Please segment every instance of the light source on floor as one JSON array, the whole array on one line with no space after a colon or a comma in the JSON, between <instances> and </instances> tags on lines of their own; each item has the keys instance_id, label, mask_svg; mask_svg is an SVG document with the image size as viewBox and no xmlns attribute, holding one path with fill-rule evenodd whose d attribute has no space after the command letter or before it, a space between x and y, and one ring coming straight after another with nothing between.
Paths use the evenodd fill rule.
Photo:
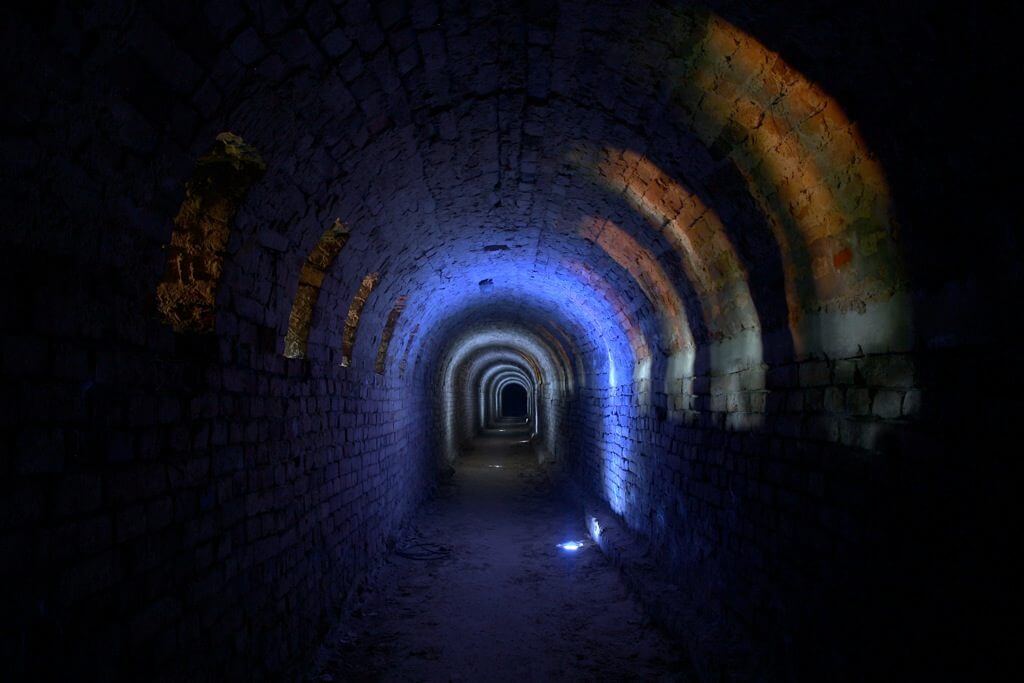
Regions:
<instances>
[{"instance_id":1,"label":"light source on floor","mask_svg":"<svg viewBox=\"0 0 1024 683\"><path fill-rule=\"evenodd\" d=\"M491 468L502 468L502 465L498 464L492 464L488 466Z\"/></svg>"},{"instance_id":2,"label":"light source on floor","mask_svg":"<svg viewBox=\"0 0 1024 683\"><path fill-rule=\"evenodd\" d=\"M569 551L574 552L581 548L585 545L584 541L567 541L562 543L556 544L558 548Z\"/></svg>"}]
</instances>

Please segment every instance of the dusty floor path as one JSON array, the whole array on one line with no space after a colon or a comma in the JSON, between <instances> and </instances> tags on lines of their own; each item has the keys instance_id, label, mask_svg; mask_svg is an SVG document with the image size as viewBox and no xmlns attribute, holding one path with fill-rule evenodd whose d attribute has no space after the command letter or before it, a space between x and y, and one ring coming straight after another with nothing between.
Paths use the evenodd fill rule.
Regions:
<instances>
[{"instance_id":1,"label":"dusty floor path","mask_svg":"<svg viewBox=\"0 0 1024 683\"><path fill-rule=\"evenodd\" d=\"M511 431L481 437L459 463L452 483L422 510L415 523L415 537L407 540L391 555L353 618L329 641L314 681L382 680L391 681L690 680L681 649L648 623L616 573L593 544L572 553L555 547L558 542L587 538L578 509L556 496L538 466L525 432Z\"/></svg>"}]
</instances>

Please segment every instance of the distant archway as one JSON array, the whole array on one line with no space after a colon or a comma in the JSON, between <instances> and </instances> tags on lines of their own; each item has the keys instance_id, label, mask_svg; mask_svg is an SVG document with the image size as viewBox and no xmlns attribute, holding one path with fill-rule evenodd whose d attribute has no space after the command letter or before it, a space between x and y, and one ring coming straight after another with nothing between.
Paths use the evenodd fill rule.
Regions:
<instances>
[{"instance_id":1,"label":"distant archway","mask_svg":"<svg viewBox=\"0 0 1024 683\"><path fill-rule=\"evenodd\" d=\"M528 397L526 388L522 384L513 381L508 383L501 389L500 396L500 415L504 418L526 418L528 415Z\"/></svg>"}]
</instances>

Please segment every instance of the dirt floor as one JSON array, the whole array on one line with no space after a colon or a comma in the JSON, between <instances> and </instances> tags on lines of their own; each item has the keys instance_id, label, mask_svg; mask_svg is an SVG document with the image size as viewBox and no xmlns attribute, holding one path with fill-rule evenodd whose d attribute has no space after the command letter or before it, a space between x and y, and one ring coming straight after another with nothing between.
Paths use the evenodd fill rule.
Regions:
<instances>
[{"instance_id":1,"label":"dirt floor","mask_svg":"<svg viewBox=\"0 0 1024 683\"><path fill-rule=\"evenodd\" d=\"M539 466L526 432L510 429L477 438L473 448L460 459L453 480L417 515L412 534L403 540L374 577L360 604L328 640L311 677L316 681L384 680L407 681L691 680L682 650L647 621L612 567L592 543L572 552L555 547L560 541L588 540L579 509L557 495Z\"/></svg>"}]
</instances>

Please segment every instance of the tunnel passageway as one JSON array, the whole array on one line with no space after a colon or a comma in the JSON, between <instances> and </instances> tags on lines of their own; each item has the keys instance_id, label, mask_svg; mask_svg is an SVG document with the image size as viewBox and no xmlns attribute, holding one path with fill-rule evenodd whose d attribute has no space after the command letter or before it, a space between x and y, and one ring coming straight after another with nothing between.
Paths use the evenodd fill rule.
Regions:
<instances>
[{"instance_id":1,"label":"tunnel passageway","mask_svg":"<svg viewBox=\"0 0 1024 683\"><path fill-rule=\"evenodd\" d=\"M515 383L509 383L501 390L501 417L508 418L527 418L527 391L522 385Z\"/></svg>"},{"instance_id":2,"label":"tunnel passageway","mask_svg":"<svg viewBox=\"0 0 1024 683\"><path fill-rule=\"evenodd\" d=\"M1017 181L1006 169L1016 112L999 104L1018 68L1016 25L983 3L896 3L889 0L51 0L14 4L0 19L0 195L0 665L14 681L300 681L323 648L320 674L338 680L650 679L695 677L702 681L988 680L1012 632L995 627L1007 610L1019 493L1010 429L1020 421L1024 369L1010 327L1024 287L1019 220L995 191ZM595 543L571 554L554 545L589 537Z\"/></svg>"},{"instance_id":3,"label":"tunnel passageway","mask_svg":"<svg viewBox=\"0 0 1024 683\"><path fill-rule=\"evenodd\" d=\"M526 428L511 426L479 435L456 464L453 479L417 515L408 534L375 577L364 600L326 644L312 680L457 681L612 680L692 680L678 646L652 626L611 565L592 544L573 552L558 549L556 543L588 537L578 506L563 497L539 465Z\"/></svg>"}]
</instances>

